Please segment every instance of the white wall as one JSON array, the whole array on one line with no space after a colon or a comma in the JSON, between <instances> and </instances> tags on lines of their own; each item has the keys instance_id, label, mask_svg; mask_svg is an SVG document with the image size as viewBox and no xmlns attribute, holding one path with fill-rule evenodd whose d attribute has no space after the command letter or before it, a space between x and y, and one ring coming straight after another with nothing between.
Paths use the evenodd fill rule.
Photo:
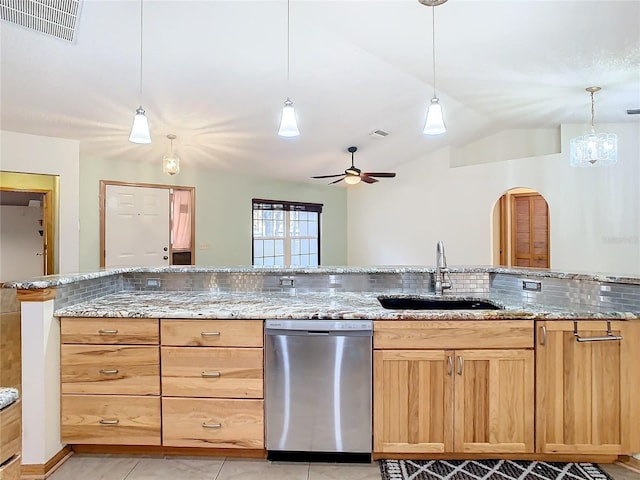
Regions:
<instances>
[{"instance_id":1,"label":"white wall","mask_svg":"<svg viewBox=\"0 0 640 480\"><path fill-rule=\"evenodd\" d=\"M42 229L39 221L42 217L42 208L23 206L0 206L0 259L0 282L6 282L12 280L19 280L43 275L44 269L44 263L43 256L38 256L37 253L43 254L43 238L38 231Z\"/></svg>"},{"instance_id":2,"label":"white wall","mask_svg":"<svg viewBox=\"0 0 640 480\"><path fill-rule=\"evenodd\" d=\"M410 264L433 265L437 240L444 240L449 265L492 264L492 211L495 203L504 192L513 187L528 187L540 192L549 203L551 269L640 275L640 124L622 124L600 125L598 130L619 133L619 161L615 166L604 168L573 168L569 166L568 151L569 138L583 133L582 125L563 125L562 133L562 153L483 164L451 168L449 150L445 149L401 166L395 180L384 180L374 185L361 185L349 190L348 201L349 265Z\"/></svg>"},{"instance_id":3,"label":"white wall","mask_svg":"<svg viewBox=\"0 0 640 480\"><path fill-rule=\"evenodd\" d=\"M57 254L59 273L66 273L77 272L79 268L79 141L37 136L5 131L0 131L0 170L10 172L55 175L59 176L60 183L59 206L59 217L57 249Z\"/></svg>"},{"instance_id":4,"label":"white wall","mask_svg":"<svg viewBox=\"0 0 640 480\"><path fill-rule=\"evenodd\" d=\"M82 158L80 163L81 181L80 194L82 201L80 208L81 222L81 269L86 270L99 269L99 180L131 182L195 187L196 235L195 262L201 266L224 266L251 265L251 246L252 224L251 199L255 198L309 202L323 204L321 236L321 261L323 265L345 265L347 261L347 228L346 189L307 183L280 181L264 177L190 168L183 157L180 174L172 177L162 173L160 159L155 163L142 162L136 163L95 158Z\"/></svg>"}]
</instances>

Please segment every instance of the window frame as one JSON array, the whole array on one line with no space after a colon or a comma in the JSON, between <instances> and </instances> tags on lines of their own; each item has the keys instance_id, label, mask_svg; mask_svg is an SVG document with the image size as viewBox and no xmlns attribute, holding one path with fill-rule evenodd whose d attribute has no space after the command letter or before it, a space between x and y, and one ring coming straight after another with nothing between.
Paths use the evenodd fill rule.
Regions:
<instances>
[{"instance_id":1,"label":"window frame","mask_svg":"<svg viewBox=\"0 0 640 480\"><path fill-rule=\"evenodd\" d=\"M251 262L252 266L256 266L255 261L255 238L253 225L254 219L254 212L257 210L262 210L283 211L285 216L284 220L285 226L284 237L274 237L275 238L284 240L283 252L284 262L283 268L291 268L291 241L297 238L314 238L314 236L300 237L291 237L289 224L290 220L289 212L308 212L317 213L317 236L315 236L317 243L317 256L318 262L317 266L321 266L321 217L323 204L313 203L252 198L251 221L252 221L251 234ZM264 267L264 265L258 265L258 267ZM275 264L273 268L278 268Z\"/></svg>"}]
</instances>

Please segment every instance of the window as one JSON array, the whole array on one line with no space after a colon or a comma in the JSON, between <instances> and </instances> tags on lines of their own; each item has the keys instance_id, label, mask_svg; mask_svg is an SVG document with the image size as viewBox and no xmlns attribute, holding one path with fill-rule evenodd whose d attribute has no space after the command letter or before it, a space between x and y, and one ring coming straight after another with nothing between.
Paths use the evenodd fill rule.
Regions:
<instances>
[{"instance_id":1,"label":"window","mask_svg":"<svg viewBox=\"0 0 640 480\"><path fill-rule=\"evenodd\" d=\"M320 216L322 209L321 204L253 199L253 266L297 267L316 266L320 265Z\"/></svg>"}]
</instances>

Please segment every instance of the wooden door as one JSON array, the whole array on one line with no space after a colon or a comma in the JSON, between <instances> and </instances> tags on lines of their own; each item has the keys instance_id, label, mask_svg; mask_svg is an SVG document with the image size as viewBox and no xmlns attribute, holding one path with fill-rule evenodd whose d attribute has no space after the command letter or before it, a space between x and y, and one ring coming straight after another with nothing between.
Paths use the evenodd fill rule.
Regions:
<instances>
[{"instance_id":1,"label":"wooden door","mask_svg":"<svg viewBox=\"0 0 640 480\"><path fill-rule=\"evenodd\" d=\"M153 267L169 265L170 229L170 190L166 188L145 187L107 184L105 189L104 232L104 267L143 266Z\"/></svg>"},{"instance_id":2,"label":"wooden door","mask_svg":"<svg viewBox=\"0 0 640 480\"><path fill-rule=\"evenodd\" d=\"M549 268L549 231L548 204L540 194L512 194L511 217L512 243L512 266Z\"/></svg>"},{"instance_id":3,"label":"wooden door","mask_svg":"<svg viewBox=\"0 0 640 480\"><path fill-rule=\"evenodd\" d=\"M455 404L454 451L468 453L533 453L534 447L534 350L516 349L518 350L456 350L455 355L455 383L454 392Z\"/></svg>"},{"instance_id":4,"label":"wooden door","mask_svg":"<svg viewBox=\"0 0 640 480\"><path fill-rule=\"evenodd\" d=\"M390 453L438 453L452 451L453 404L452 387L452 366L453 352L440 350L376 350L374 354L374 390L373 394L374 416L374 451Z\"/></svg>"},{"instance_id":5,"label":"wooden door","mask_svg":"<svg viewBox=\"0 0 640 480\"><path fill-rule=\"evenodd\" d=\"M640 387L640 351L640 325L633 322L612 322L612 335L622 336L622 341L577 342L574 333L574 323L570 321L539 322L536 362L537 414L537 450L541 453L568 453L629 454L640 449L640 409L635 401ZM577 323L580 337L606 337L607 326L605 321L582 321Z\"/></svg>"}]
</instances>

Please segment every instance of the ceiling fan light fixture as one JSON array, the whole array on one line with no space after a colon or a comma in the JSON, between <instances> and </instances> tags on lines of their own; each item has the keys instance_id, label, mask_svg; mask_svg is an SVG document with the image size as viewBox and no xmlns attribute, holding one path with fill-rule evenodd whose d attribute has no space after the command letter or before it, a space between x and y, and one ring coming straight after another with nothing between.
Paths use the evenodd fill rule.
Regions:
<instances>
[{"instance_id":1,"label":"ceiling fan light fixture","mask_svg":"<svg viewBox=\"0 0 640 480\"><path fill-rule=\"evenodd\" d=\"M283 107L280 125L278 133L280 136L287 137L292 137L299 136L299 130L297 124L295 113L293 106L293 103L288 96Z\"/></svg>"},{"instance_id":2,"label":"ceiling fan light fixture","mask_svg":"<svg viewBox=\"0 0 640 480\"><path fill-rule=\"evenodd\" d=\"M168 134L167 137L170 141L170 150L169 154L163 157L163 171L164 173L172 176L180 172L180 158L174 154L173 149L173 140L177 138L175 134Z\"/></svg>"},{"instance_id":3,"label":"ceiling fan light fixture","mask_svg":"<svg viewBox=\"0 0 640 480\"><path fill-rule=\"evenodd\" d=\"M359 175L350 173L346 175L345 179L344 179L346 183L350 185L354 185L359 183L361 182L361 178Z\"/></svg>"},{"instance_id":4,"label":"ceiling fan light fixture","mask_svg":"<svg viewBox=\"0 0 640 480\"><path fill-rule=\"evenodd\" d=\"M612 133L596 133L594 122L595 112L594 93L601 91L600 87L595 86L584 89L591 94L591 132L587 134L575 137L570 140L570 165L574 167L600 167L609 166L617 163L617 135Z\"/></svg>"},{"instance_id":5,"label":"ceiling fan light fixture","mask_svg":"<svg viewBox=\"0 0 640 480\"><path fill-rule=\"evenodd\" d=\"M438 98L434 96L431 100L430 104L427 110L426 120L423 133L429 135L438 135L446 132L446 127L444 121L442 108Z\"/></svg>"},{"instance_id":6,"label":"ceiling fan light fixture","mask_svg":"<svg viewBox=\"0 0 640 480\"><path fill-rule=\"evenodd\" d=\"M130 142L138 144L147 144L151 143L151 140L148 122L144 109L141 106L136 109L136 113L134 119L129 139Z\"/></svg>"}]
</instances>

